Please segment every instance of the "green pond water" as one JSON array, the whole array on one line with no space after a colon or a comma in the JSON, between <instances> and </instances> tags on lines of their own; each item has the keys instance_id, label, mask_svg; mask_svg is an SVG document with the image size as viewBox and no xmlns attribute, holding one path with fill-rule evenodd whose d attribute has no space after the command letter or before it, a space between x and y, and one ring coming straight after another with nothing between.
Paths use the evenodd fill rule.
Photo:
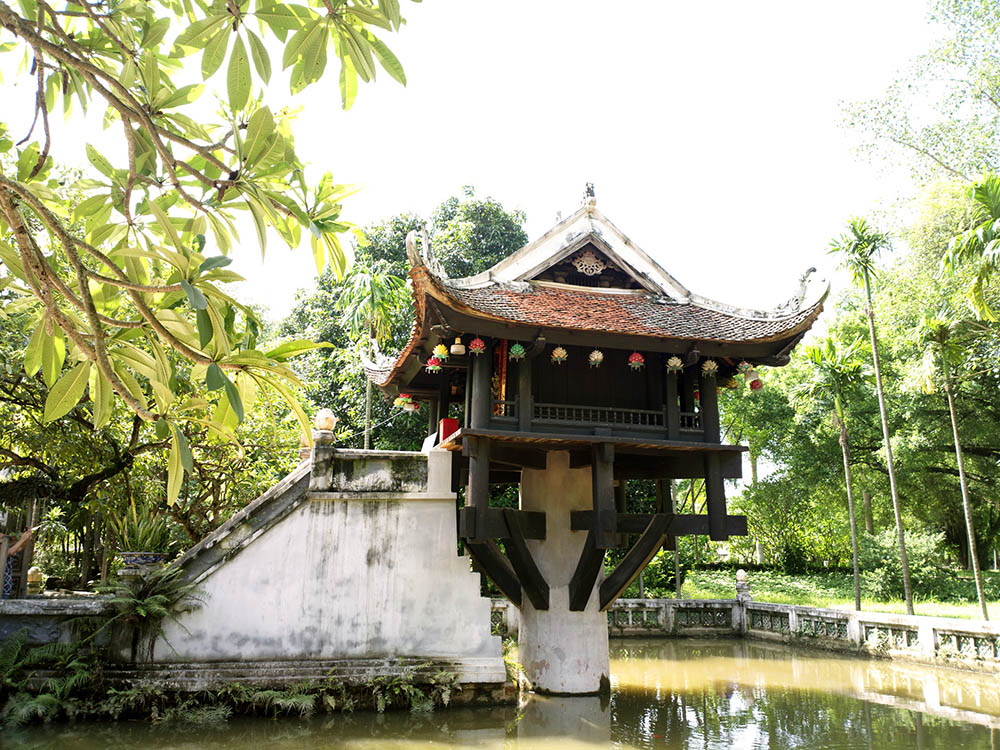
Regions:
<instances>
[{"instance_id":1,"label":"green pond water","mask_svg":"<svg viewBox=\"0 0 1000 750\"><path fill-rule=\"evenodd\" d=\"M878 750L987 748L1000 750L1000 678L960 671L841 656L821 651L733 640L622 640L611 641L612 694L609 699L526 696L520 707L456 708L421 714L403 712L320 715L306 719L233 718L225 724L206 726L137 723L56 725L0 732L0 746L79 750L97 748L249 750L334 749L496 748L506 750L629 748L734 750L806 748L824 750L859 748Z\"/></svg>"}]
</instances>

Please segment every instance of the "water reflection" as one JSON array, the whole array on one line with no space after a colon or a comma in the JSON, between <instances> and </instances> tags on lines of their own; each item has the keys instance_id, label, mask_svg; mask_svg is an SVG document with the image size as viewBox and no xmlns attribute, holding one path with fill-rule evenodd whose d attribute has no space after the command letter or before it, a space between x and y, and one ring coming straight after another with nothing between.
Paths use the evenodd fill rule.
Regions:
<instances>
[{"instance_id":1,"label":"water reflection","mask_svg":"<svg viewBox=\"0 0 1000 750\"><path fill-rule=\"evenodd\" d=\"M337 715L303 720L236 719L215 728L140 724L57 726L0 732L0 745L79 750L113 747L157 750L199 748L246 750L250 747L362 750L428 748L484 748L510 750L645 748L697 750L885 749L1000 748L1000 681L994 677L954 671L860 659L740 641L620 640L612 642L612 694L610 699L527 696L521 706L441 711L427 715L406 713Z\"/></svg>"}]
</instances>

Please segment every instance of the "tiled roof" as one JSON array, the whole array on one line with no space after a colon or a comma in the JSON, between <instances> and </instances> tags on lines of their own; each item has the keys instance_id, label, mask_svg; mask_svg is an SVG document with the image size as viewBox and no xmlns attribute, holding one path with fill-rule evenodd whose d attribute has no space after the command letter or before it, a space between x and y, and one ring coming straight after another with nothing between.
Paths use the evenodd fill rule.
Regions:
<instances>
[{"instance_id":1,"label":"tiled roof","mask_svg":"<svg viewBox=\"0 0 1000 750\"><path fill-rule=\"evenodd\" d=\"M534 286L523 292L499 286L491 286L479 289L462 289L441 285L447 294L472 309L504 320L543 327L579 329L625 334L725 342L766 341L793 333L812 320L819 312L819 305L782 318L749 318L704 307L691 303L678 303L668 298L642 294L612 294L593 291Z\"/></svg>"},{"instance_id":2,"label":"tiled roof","mask_svg":"<svg viewBox=\"0 0 1000 750\"><path fill-rule=\"evenodd\" d=\"M414 329L409 343L396 358L366 363L365 372L379 387L388 384L410 356L421 337L427 295L439 298L443 303L484 317L539 327L569 329L686 340L745 343L790 339L807 329L823 309L820 302L785 317L752 317L713 309L693 302L681 303L668 297L649 294L620 294L584 289L574 289L527 284L518 289L495 284L476 289L453 286L429 273L426 267L418 266L411 270L416 317Z\"/></svg>"}]
</instances>

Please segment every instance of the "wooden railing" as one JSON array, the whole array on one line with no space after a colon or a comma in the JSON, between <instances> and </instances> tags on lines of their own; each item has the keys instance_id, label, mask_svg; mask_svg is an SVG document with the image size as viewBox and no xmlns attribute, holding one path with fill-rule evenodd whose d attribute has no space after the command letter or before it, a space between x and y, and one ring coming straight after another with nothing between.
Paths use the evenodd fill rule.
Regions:
<instances>
[{"instance_id":1,"label":"wooden railing","mask_svg":"<svg viewBox=\"0 0 1000 750\"><path fill-rule=\"evenodd\" d=\"M680 414L680 422L679 426L681 432L699 433L703 431L700 414L696 412L686 412L682 411Z\"/></svg>"},{"instance_id":2,"label":"wooden railing","mask_svg":"<svg viewBox=\"0 0 1000 750\"><path fill-rule=\"evenodd\" d=\"M533 419L538 422L559 423L577 425L605 425L644 430L657 430L662 431L665 427L663 411L629 409L546 403L534 403Z\"/></svg>"},{"instance_id":3,"label":"wooden railing","mask_svg":"<svg viewBox=\"0 0 1000 750\"><path fill-rule=\"evenodd\" d=\"M506 419L517 419L517 407L518 403L516 399L514 400L493 400L493 418Z\"/></svg>"}]
</instances>

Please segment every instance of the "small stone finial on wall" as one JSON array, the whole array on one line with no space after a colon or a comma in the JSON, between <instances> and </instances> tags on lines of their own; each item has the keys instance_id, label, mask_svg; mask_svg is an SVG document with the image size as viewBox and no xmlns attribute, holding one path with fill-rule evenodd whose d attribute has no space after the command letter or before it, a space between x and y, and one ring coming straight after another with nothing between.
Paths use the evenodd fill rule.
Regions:
<instances>
[{"instance_id":1,"label":"small stone finial on wall","mask_svg":"<svg viewBox=\"0 0 1000 750\"><path fill-rule=\"evenodd\" d=\"M747 572L743 569L739 569L736 573L736 584L737 600L741 602L748 602L753 600L750 591Z\"/></svg>"},{"instance_id":2,"label":"small stone finial on wall","mask_svg":"<svg viewBox=\"0 0 1000 750\"><path fill-rule=\"evenodd\" d=\"M323 432L332 432L338 420L331 409L324 408L319 410L314 420L314 426L316 430Z\"/></svg>"}]
</instances>

